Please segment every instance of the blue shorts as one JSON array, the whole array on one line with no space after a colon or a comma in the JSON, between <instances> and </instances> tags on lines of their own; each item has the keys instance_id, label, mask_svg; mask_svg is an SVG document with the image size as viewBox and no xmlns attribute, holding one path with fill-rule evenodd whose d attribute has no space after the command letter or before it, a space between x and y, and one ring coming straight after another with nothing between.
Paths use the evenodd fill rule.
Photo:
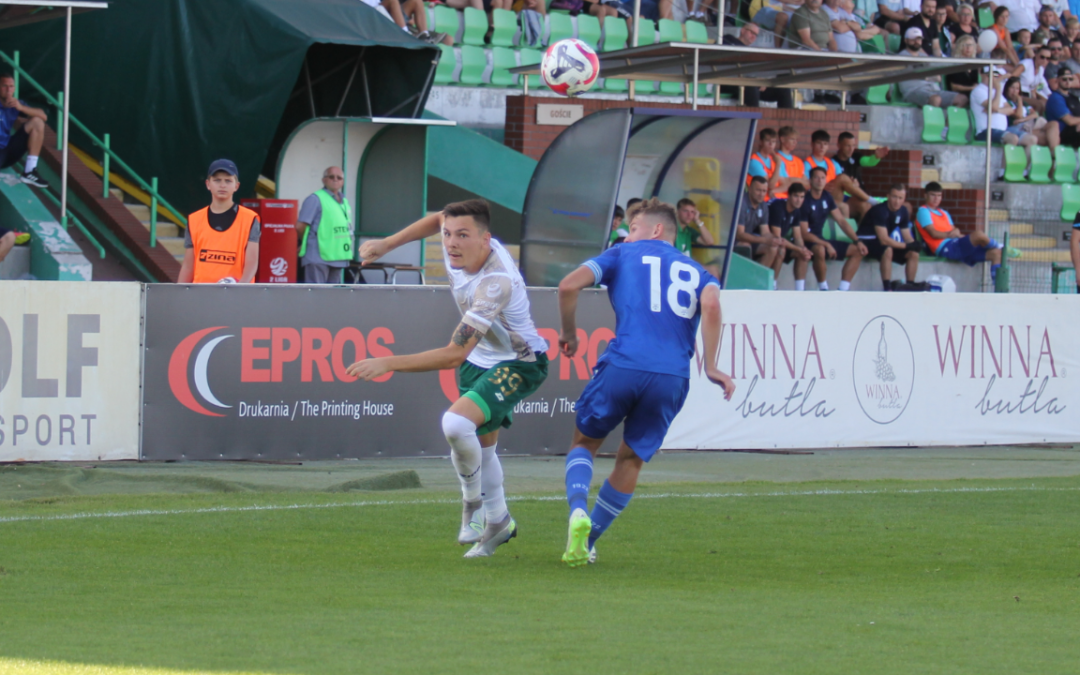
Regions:
<instances>
[{"instance_id":1,"label":"blue shorts","mask_svg":"<svg viewBox=\"0 0 1080 675\"><path fill-rule=\"evenodd\" d=\"M576 405L576 424L579 431L590 438L606 438L624 419L623 441L643 460L648 462L660 447L673 419L682 408L689 390L689 380L678 376L621 368L600 362L594 370L593 379L587 384Z\"/></svg>"},{"instance_id":2,"label":"blue shorts","mask_svg":"<svg viewBox=\"0 0 1080 675\"><path fill-rule=\"evenodd\" d=\"M963 262L971 266L986 261L986 252L998 246L992 238L991 245L987 247L979 247L972 244L969 235L959 238L946 240L940 244L936 252L936 256L955 262Z\"/></svg>"},{"instance_id":3,"label":"blue shorts","mask_svg":"<svg viewBox=\"0 0 1080 675\"><path fill-rule=\"evenodd\" d=\"M991 143L1000 144L1005 134L1007 133L1006 130L992 129L991 132ZM986 131L984 130L974 136L974 141L986 141Z\"/></svg>"},{"instance_id":4,"label":"blue shorts","mask_svg":"<svg viewBox=\"0 0 1080 675\"><path fill-rule=\"evenodd\" d=\"M752 16L752 21L761 27L770 31L774 31L776 27L776 18L780 12L770 7L762 7Z\"/></svg>"}]
</instances>

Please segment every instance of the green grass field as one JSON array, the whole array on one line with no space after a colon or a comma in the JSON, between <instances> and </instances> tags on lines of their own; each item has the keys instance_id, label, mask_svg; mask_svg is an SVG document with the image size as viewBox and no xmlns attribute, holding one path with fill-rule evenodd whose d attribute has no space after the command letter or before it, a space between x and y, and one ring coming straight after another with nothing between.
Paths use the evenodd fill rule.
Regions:
<instances>
[{"instance_id":1,"label":"green grass field","mask_svg":"<svg viewBox=\"0 0 1080 675\"><path fill-rule=\"evenodd\" d=\"M11 494L36 480L24 467L0 469L0 551L0 673L100 673L108 675L183 673L920 673L1069 673L1080 669L1080 477L752 482L653 482L643 485L628 509L599 544L599 564L571 571L558 562L565 542L566 504L558 497L558 459L537 476L519 481L535 488L510 505L522 533L490 559L465 561L455 543L459 496L442 486L384 491L234 488L200 484L178 494L84 494L15 500ZM508 482L514 485L515 463L507 462Z\"/></svg>"}]
</instances>

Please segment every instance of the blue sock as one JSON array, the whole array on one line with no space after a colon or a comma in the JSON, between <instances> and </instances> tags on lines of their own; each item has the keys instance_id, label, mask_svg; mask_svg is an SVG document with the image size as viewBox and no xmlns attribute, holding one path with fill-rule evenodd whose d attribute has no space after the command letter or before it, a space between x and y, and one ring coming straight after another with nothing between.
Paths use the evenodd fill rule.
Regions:
<instances>
[{"instance_id":1,"label":"blue sock","mask_svg":"<svg viewBox=\"0 0 1080 675\"><path fill-rule=\"evenodd\" d=\"M589 538L589 547L591 548L595 542L606 530L632 499L632 493L623 493L612 487L606 479L597 496L591 516L592 528Z\"/></svg>"},{"instance_id":2,"label":"blue sock","mask_svg":"<svg viewBox=\"0 0 1080 675\"><path fill-rule=\"evenodd\" d=\"M992 282L996 282L996 277L998 270L1001 266L1000 264L992 264L990 270L991 278Z\"/></svg>"},{"instance_id":3,"label":"blue sock","mask_svg":"<svg viewBox=\"0 0 1080 675\"><path fill-rule=\"evenodd\" d=\"M593 461L591 453L587 449L580 447L575 447L568 454L566 460L565 479L567 498L571 512L578 508L587 511L587 503L593 472Z\"/></svg>"}]
</instances>

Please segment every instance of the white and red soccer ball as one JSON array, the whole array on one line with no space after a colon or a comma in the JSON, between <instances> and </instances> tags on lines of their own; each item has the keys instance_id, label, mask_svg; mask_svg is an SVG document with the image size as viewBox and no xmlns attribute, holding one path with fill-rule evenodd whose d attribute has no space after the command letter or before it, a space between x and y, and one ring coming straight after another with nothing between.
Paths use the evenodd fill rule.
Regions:
<instances>
[{"instance_id":1,"label":"white and red soccer ball","mask_svg":"<svg viewBox=\"0 0 1080 675\"><path fill-rule=\"evenodd\" d=\"M541 62L541 74L545 84L555 93L565 96L575 96L589 90L597 80L600 68L596 53L583 41L576 39L563 39L549 46L545 53Z\"/></svg>"}]
</instances>

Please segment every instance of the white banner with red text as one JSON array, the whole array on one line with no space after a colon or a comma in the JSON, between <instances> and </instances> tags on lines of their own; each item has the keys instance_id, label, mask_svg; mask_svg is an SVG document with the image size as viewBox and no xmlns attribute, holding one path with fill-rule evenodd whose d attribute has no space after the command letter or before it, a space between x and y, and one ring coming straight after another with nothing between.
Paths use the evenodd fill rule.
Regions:
<instances>
[{"instance_id":1,"label":"white banner with red text","mask_svg":"<svg viewBox=\"0 0 1080 675\"><path fill-rule=\"evenodd\" d=\"M1063 295L915 294L726 291L722 295L723 329L717 367L733 376L737 387L731 401L723 400L721 389L705 378L699 356L692 365L691 386L685 406L672 425L663 447L670 449L744 449L1052 443L1080 442L1080 387L1071 379L1080 375L1080 297Z\"/></svg>"}]
</instances>

